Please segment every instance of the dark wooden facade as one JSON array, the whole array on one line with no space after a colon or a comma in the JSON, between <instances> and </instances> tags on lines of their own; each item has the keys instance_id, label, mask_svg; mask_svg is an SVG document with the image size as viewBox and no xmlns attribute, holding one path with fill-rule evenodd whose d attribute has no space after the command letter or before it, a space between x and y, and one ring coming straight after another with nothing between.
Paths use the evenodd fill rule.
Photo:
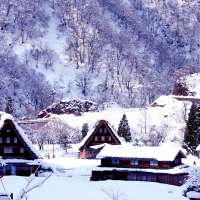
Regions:
<instances>
[{"instance_id":1,"label":"dark wooden facade","mask_svg":"<svg viewBox=\"0 0 200 200\"><path fill-rule=\"evenodd\" d=\"M138 171L118 170L105 170L103 171L92 171L92 175L90 180L93 181L113 180L135 181L140 181L155 182L173 185L177 186L181 186L183 183L187 175L187 173L179 173L175 174L163 173L152 172Z\"/></svg>"},{"instance_id":2,"label":"dark wooden facade","mask_svg":"<svg viewBox=\"0 0 200 200\"><path fill-rule=\"evenodd\" d=\"M22 136L17 129L14 124L12 120L5 120L3 126L0 131L0 154L1 158L5 163L5 165L1 166L0 167L0 174L9 175L20 175L27 176L34 172L38 168L39 164L33 164L33 160L38 159L40 158L31 150L31 149L29 145Z\"/></svg>"},{"instance_id":3,"label":"dark wooden facade","mask_svg":"<svg viewBox=\"0 0 200 200\"><path fill-rule=\"evenodd\" d=\"M173 161L158 161L155 159L137 158L126 158L114 157L116 158L110 157L102 158L101 161L101 166L104 167L112 167L131 168L142 168L161 169L168 169L181 164L181 158L185 158L185 156L180 152L179 152Z\"/></svg>"},{"instance_id":4,"label":"dark wooden facade","mask_svg":"<svg viewBox=\"0 0 200 200\"><path fill-rule=\"evenodd\" d=\"M106 120L100 120L96 126L94 130L81 147L79 148L80 152L80 158L91 158L96 156L100 151L103 147L100 146L99 148L92 148L92 146L99 145L106 143L113 145L120 145L121 143L117 136L115 134L112 130Z\"/></svg>"},{"instance_id":5,"label":"dark wooden facade","mask_svg":"<svg viewBox=\"0 0 200 200\"><path fill-rule=\"evenodd\" d=\"M0 154L3 160L4 159L10 159L14 158L21 159L33 160L38 158L30 149L21 136L15 127L12 121L10 120L6 120L3 127L0 131Z\"/></svg>"}]
</instances>

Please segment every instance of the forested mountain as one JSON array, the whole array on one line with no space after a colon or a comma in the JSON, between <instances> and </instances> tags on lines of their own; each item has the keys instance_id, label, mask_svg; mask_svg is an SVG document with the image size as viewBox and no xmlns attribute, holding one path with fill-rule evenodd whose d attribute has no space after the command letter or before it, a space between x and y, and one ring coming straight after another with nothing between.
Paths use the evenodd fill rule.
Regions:
<instances>
[{"instance_id":1,"label":"forested mountain","mask_svg":"<svg viewBox=\"0 0 200 200\"><path fill-rule=\"evenodd\" d=\"M1 110L5 110L6 106L13 107L13 113L18 117L29 114L35 114L53 102L67 98L77 97L92 100L100 104L106 101L114 101L123 107L142 107L151 103L159 96L163 94L170 94L175 80L182 75L199 72L200 34L200 14L199 9L200 3L196 0L192 1L184 0L99 0L28 0L0 0L0 35L1 39L0 50L0 71L1 75L0 88Z\"/></svg>"}]
</instances>

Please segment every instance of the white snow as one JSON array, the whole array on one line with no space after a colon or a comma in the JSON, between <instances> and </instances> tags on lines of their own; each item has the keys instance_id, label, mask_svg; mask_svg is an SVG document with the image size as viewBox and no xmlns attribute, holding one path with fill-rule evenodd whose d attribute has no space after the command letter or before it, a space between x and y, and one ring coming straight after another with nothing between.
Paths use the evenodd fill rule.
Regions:
<instances>
[{"instance_id":1,"label":"white snow","mask_svg":"<svg viewBox=\"0 0 200 200\"><path fill-rule=\"evenodd\" d=\"M73 150L69 151L65 156L61 157L60 151L63 151L57 145L55 150L56 158L44 159L44 163L48 165L53 167L57 172L52 175L42 186L30 191L28 200L42 200L46 199L51 200L60 199L81 200L93 200L91 199L99 200L110 199L103 190L115 193L124 194L124 199L131 200L176 200L183 200L188 198L182 196L182 192L184 188L184 186L179 187L165 184L153 183L149 182L133 181L118 181L110 180L93 182L95 181L90 181L91 171L99 169L98 165L100 165L100 160L84 159L78 159L73 156ZM6 189L8 193L13 193L15 198L18 194L20 189L27 184L27 180L23 177L15 176L4 176L2 180ZM35 177L33 185L45 179L45 177ZM52 146L48 145L48 147L45 151L52 153ZM0 191L4 191L2 186L0 183ZM45 176L49 175L44 173Z\"/></svg>"},{"instance_id":2,"label":"white snow","mask_svg":"<svg viewBox=\"0 0 200 200\"><path fill-rule=\"evenodd\" d=\"M200 144L199 144L196 149L198 151L200 151Z\"/></svg>"},{"instance_id":3,"label":"white snow","mask_svg":"<svg viewBox=\"0 0 200 200\"><path fill-rule=\"evenodd\" d=\"M179 147L137 147L133 146L131 147L112 145L106 144L105 146L97 156L99 159L106 157L112 157L131 158L142 158L155 159L159 161L173 161L179 152L181 152L184 156L184 154Z\"/></svg>"},{"instance_id":4,"label":"white snow","mask_svg":"<svg viewBox=\"0 0 200 200\"><path fill-rule=\"evenodd\" d=\"M187 87L189 91L194 93L195 95L195 97L199 98L200 96L200 74L198 73L193 73L195 74L191 74L190 76L185 76L180 78L180 82L181 81L185 82L186 86L186 89Z\"/></svg>"},{"instance_id":5,"label":"white snow","mask_svg":"<svg viewBox=\"0 0 200 200\"><path fill-rule=\"evenodd\" d=\"M187 193L187 197L190 198L196 198L197 199L198 198L199 200L200 196L200 193L199 192L191 191Z\"/></svg>"}]
</instances>

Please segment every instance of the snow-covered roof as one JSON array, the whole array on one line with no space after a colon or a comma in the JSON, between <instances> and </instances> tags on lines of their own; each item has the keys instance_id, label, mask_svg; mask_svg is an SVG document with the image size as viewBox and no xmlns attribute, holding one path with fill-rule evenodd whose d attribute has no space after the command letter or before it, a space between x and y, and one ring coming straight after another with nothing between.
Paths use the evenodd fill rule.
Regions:
<instances>
[{"instance_id":1,"label":"snow-covered roof","mask_svg":"<svg viewBox=\"0 0 200 200\"><path fill-rule=\"evenodd\" d=\"M134 146L130 147L119 146L121 145L114 146L107 144L105 144L105 146L101 151L101 152L95 157L100 159L103 158L107 157L124 158L136 158L155 159L159 161L173 161L179 152L181 152L184 157L186 157L179 147L172 147L168 148L164 147L136 147Z\"/></svg>"},{"instance_id":2,"label":"snow-covered roof","mask_svg":"<svg viewBox=\"0 0 200 200\"><path fill-rule=\"evenodd\" d=\"M196 149L198 151L200 151L200 144L199 144Z\"/></svg>"},{"instance_id":3,"label":"snow-covered roof","mask_svg":"<svg viewBox=\"0 0 200 200\"><path fill-rule=\"evenodd\" d=\"M19 164L35 165L41 165L43 163L42 159L29 160L21 159L3 159L2 162L0 160L1 165L3 162L3 166L4 164L13 163L19 163L17 164L21 163Z\"/></svg>"},{"instance_id":4,"label":"snow-covered roof","mask_svg":"<svg viewBox=\"0 0 200 200\"><path fill-rule=\"evenodd\" d=\"M84 145L85 143L93 133L95 131L97 124L98 126L99 121L101 121L100 119L96 124L94 128L90 130L80 143L80 147ZM107 121L107 124L113 133L116 137L121 143L125 143L125 142L124 138L118 136L117 132L112 128L111 124ZM106 121L105 119L104 121Z\"/></svg>"},{"instance_id":5,"label":"snow-covered roof","mask_svg":"<svg viewBox=\"0 0 200 200\"><path fill-rule=\"evenodd\" d=\"M104 147L105 145L105 143L98 145L90 146L90 148L94 149L98 149Z\"/></svg>"},{"instance_id":6,"label":"snow-covered roof","mask_svg":"<svg viewBox=\"0 0 200 200\"><path fill-rule=\"evenodd\" d=\"M19 127L13 116L9 114L5 113L1 113L0 128L1 130L3 127L5 119L6 120L11 120L13 123L16 129L20 135L23 140L26 144L30 150L31 151L33 152L38 159L42 157L41 156L32 144L31 142L25 134L23 130L22 131L21 127Z\"/></svg>"}]
</instances>

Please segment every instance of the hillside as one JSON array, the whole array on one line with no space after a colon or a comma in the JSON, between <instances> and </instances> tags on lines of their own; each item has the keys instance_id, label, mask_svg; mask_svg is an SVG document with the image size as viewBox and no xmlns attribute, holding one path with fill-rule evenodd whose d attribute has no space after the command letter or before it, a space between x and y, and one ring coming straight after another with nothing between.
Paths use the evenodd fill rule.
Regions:
<instances>
[{"instance_id":1,"label":"hillside","mask_svg":"<svg viewBox=\"0 0 200 200\"><path fill-rule=\"evenodd\" d=\"M47 0L43 1L35 0L27 1L20 0L17 2L1 1L0 12L0 31L1 43L0 47L1 71L1 104L0 109L4 111L11 98L13 114L17 117L28 116L33 117L53 102L77 98L92 100L100 105L104 102L113 101L125 108L144 107L155 101L159 96L171 94L174 81L181 76L199 72L199 24L200 18L197 0L191 1L168 0L164 1L150 0L141 1L123 0L94 1L90 0L71 1L67 0Z\"/></svg>"}]
</instances>

